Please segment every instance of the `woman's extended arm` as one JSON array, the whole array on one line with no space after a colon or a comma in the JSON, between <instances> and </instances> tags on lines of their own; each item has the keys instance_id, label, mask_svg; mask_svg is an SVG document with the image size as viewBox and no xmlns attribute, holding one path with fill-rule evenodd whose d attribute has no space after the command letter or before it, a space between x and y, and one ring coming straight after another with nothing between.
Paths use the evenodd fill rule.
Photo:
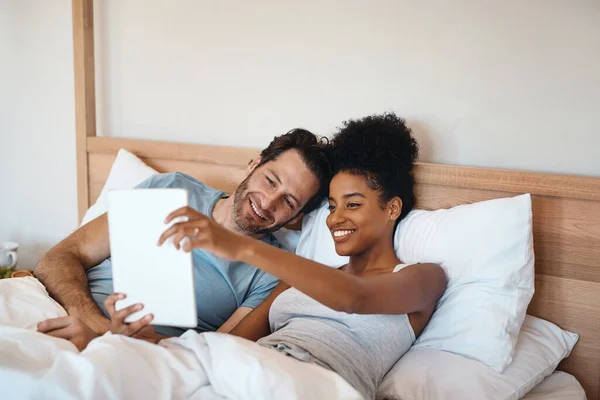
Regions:
<instances>
[{"instance_id":1,"label":"woman's extended arm","mask_svg":"<svg viewBox=\"0 0 600 400\"><path fill-rule=\"evenodd\" d=\"M323 304L335 310L349 313L370 314L403 314L421 311L435 304L445 289L446 278L442 268L435 264L420 264L407 267L397 273L365 278L352 275L344 272L292 254L257 240L231 232L204 215L187 207L175 211L169 217L167 222L177 217L186 216L189 220L175 224L165 231L159 240L159 246L169 237L173 237L173 242L177 248L185 237L192 238L183 242L182 249L187 252L195 248L201 248L227 259L245 262L275 276Z\"/></svg>"}]
</instances>

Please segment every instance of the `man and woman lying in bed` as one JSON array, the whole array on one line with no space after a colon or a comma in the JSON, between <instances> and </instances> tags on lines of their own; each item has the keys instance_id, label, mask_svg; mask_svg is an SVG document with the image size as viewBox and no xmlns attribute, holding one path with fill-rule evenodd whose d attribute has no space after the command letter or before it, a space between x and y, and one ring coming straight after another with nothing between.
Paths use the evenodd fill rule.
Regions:
<instances>
[{"instance_id":1,"label":"man and woman lying in bed","mask_svg":"<svg viewBox=\"0 0 600 400\"><path fill-rule=\"evenodd\" d=\"M394 252L393 237L396 225L413 208L414 200L412 169L418 152L417 144L403 120L389 113L346 122L329 144L319 140L310 132L298 129L276 138L249 167L249 174L231 197L183 174L173 173L155 176L141 184L141 188L185 188L189 191L190 206L173 212L168 219L186 216L188 221L174 224L159 238L159 246L171 237L175 246L193 254L198 317L197 332L220 331L243 337L304 362L313 363L338 373L367 398L374 398L377 386L391 367L409 348L428 322L447 283L443 269L433 264L403 265ZM150 314L131 324L124 323L125 317L142 308L139 304L115 312L115 304L125 294L112 294L111 267L107 221L106 214L81 228L48 252L36 269L36 275L68 312L69 316L40 322L38 331L72 340L81 350L93 338L107 331L128 335L156 343L163 338L183 333L182 329L149 325L152 319ZM349 257L349 263L336 269L297 256L282 249L271 233L299 219L317 207L328 192L330 214L327 221L338 254Z\"/></svg>"}]
</instances>

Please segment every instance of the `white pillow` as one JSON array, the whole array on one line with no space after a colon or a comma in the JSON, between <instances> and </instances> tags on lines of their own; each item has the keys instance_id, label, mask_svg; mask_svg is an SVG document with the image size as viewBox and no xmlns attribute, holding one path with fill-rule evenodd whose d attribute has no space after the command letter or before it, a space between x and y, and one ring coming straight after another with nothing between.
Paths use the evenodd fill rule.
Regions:
<instances>
[{"instance_id":1,"label":"white pillow","mask_svg":"<svg viewBox=\"0 0 600 400\"><path fill-rule=\"evenodd\" d=\"M546 378L523 397L524 400L587 400L586 393L582 386L575 377L565 372L560 371L556 371Z\"/></svg>"},{"instance_id":2,"label":"white pillow","mask_svg":"<svg viewBox=\"0 0 600 400\"><path fill-rule=\"evenodd\" d=\"M448 276L448 285L430 322L415 343L416 348L431 348L448 351L481 361L501 373L511 362L519 331L526 314L526 310L534 291L534 261L530 194L515 197L491 200L435 211L413 210L398 226L394 240L398 257L405 263L431 262L440 264ZM347 258L338 256L325 220L329 212L325 204L304 221L297 254L331 266L338 266L347 262Z\"/></svg>"},{"instance_id":3,"label":"white pillow","mask_svg":"<svg viewBox=\"0 0 600 400\"><path fill-rule=\"evenodd\" d=\"M555 370L560 361L569 356L579 337L577 334L563 330L549 321L527 315L519 336L513 362L502 374L476 361L454 354L433 349L419 348L411 348L396 364L384 378L378 390L378 395L397 396L403 399L421 400L432 399L440 400L469 399L483 399L504 400L521 398Z\"/></svg>"},{"instance_id":4,"label":"white pillow","mask_svg":"<svg viewBox=\"0 0 600 400\"><path fill-rule=\"evenodd\" d=\"M159 172L150 167L135 155L124 149L120 149L110 171L109 175L101 192L95 204L88 209L82 220L81 227L106 212L108 207L107 193L111 190L118 189L130 189L135 187L150 177L159 173ZM285 249L294 253L301 233L283 228L273 234Z\"/></svg>"},{"instance_id":5,"label":"white pillow","mask_svg":"<svg viewBox=\"0 0 600 400\"><path fill-rule=\"evenodd\" d=\"M90 207L82 219L81 227L106 212L108 205L107 194L109 190L118 189L128 189L133 188L151 176L158 174L158 172L147 165L135 155L124 149L120 149L115 160L112 165L109 175L101 192L94 205Z\"/></svg>"},{"instance_id":6,"label":"white pillow","mask_svg":"<svg viewBox=\"0 0 600 400\"><path fill-rule=\"evenodd\" d=\"M8 326L33 330L37 330L37 324L42 321L48 319L66 316L67 314L63 307L59 305L56 301L49 296L44 286L35 277L18 278L4 279L0 280L0 326Z\"/></svg>"}]
</instances>

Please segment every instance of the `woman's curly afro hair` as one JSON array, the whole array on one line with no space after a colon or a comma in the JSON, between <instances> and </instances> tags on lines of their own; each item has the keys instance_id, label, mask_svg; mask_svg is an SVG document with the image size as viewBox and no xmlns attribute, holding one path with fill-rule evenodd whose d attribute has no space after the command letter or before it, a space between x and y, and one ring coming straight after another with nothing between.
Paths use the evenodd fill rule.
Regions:
<instances>
[{"instance_id":1,"label":"woman's curly afro hair","mask_svg":"<svg viewBox=\"0 0 600 400\"><path fill-rule=\"evenodd\" d=\"M365 177L370 188L380 192L382 206L397 195L402 201L402 210L398 222L408 214L414 206L414 178L412 174L414 164L418 157L418 145L412 134L411 129L406 126L405 120L392 113L386 113L369 116L361 119L345 121L331 141L334 159L334 173L346 172Z\"/></svg>"}]
</instances>

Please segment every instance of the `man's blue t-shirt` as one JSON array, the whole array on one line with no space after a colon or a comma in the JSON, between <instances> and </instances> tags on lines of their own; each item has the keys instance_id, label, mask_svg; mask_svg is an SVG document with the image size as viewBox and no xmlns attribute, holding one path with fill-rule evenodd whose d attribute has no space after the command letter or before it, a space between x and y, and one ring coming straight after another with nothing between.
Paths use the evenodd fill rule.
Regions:
<instances>
[{"instance_id":1,"label":"man's blue t-shirt","mask_svg":"<svg viewBox=\"0 0 600 400\"><path fill-rule=\"evenodd\" d=\"M192 253L194 271L195 289L198 323L196 330L200 332L217 330L233 313L239 306L255 308L267 297L278 282L276 278L248 264L241 262L233 262L219 258L201 249L194 249ZM182 188L188 191L189 206L206 215L211 217L215 205L219 199L227 197L223 192L214 189L187 175L178 172L156 175L141 183L137 188ZM113 292L111 257L87 271L88 282L93 298L108 318L104 303L105 298ZM162 326L154 326L158 333L174 336L181 335L186 329ZM280 243L271 235L267 235L261 240L277 247L281 247Z\"/></svg>"}]
</instances>

